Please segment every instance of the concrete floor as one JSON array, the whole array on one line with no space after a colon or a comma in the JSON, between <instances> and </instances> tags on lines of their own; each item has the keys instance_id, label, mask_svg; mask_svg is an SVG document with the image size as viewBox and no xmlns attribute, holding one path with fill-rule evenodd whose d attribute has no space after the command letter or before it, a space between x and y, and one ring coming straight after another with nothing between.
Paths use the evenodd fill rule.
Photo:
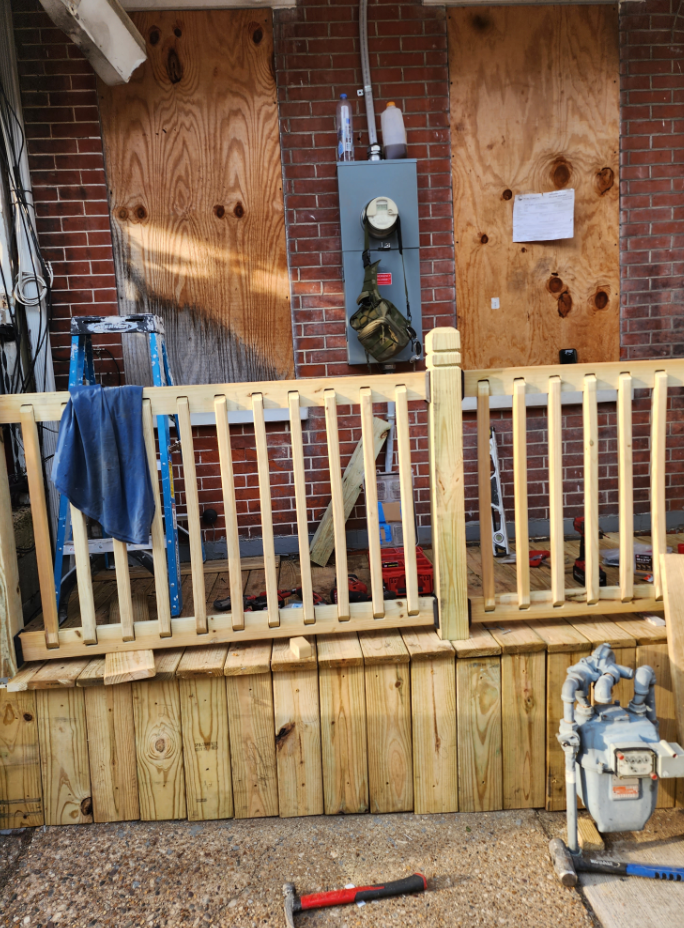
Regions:
<instances>
[{"instance_id":1,"label":"concrete floor","mask_svg":"<svg viewBox=\"0 0 684 928\"><path fill-rule=\"evenodd\" d=\"M43 828L0 837L0 924L19 928L130 926L202 928L213 925L234 928L285 927L281 883L291 879L301 893L400 878L420 869L429 879L429 893L296 916L296 928L405 925L446 926L516 926L590 928L601 924L594 916L583 892L565 889L556 882L547 857L548 835L562 829L564 815L520 811L476 814L358 816L224 821L204 824L185 822L140 823ZM672 833L684 834L684 815L679 812L657 812L650 827ZM657 889L667 893L684 887L658 884ZM662 919L657 928L670 928Z\"/></svg>"}]
</instances>

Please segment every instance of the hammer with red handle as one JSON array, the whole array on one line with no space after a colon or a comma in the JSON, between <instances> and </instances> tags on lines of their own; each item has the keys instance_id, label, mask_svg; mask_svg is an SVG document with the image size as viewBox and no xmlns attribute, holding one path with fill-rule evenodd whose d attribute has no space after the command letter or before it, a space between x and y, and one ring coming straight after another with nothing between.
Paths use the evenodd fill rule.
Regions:
<instances>
[{"instance_id":1,"label":"hammer with red handle","mask_svg":"<svg viewBox=\"0 0 684 928\"><path fill-rule=\"evenodd\" d=\"M297 897L294 883L285 883L282 888L285 899L285 911L288 928L294 928L294 915L307 910L373 900L423 891L427 888L427 882L424 876L418 872L400 880L379 885L349 888Z\"/></svg>"}]
</instances>

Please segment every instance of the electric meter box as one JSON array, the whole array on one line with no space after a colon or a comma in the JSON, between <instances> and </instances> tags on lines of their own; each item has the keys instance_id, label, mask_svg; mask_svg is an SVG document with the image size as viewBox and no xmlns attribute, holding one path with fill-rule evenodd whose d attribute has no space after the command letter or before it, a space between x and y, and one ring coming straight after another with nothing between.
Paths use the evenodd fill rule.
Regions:
<instances>
[{"instance_id":1,"label":"electric meter box","mask_svg":"<svg viewBox=\"0 0 684 928\"><path fill-rule=\"evenodd\" d=\"M411 310L411 325L417 334L416 355L423 357L417 181L417 162L414 158L390 161L342 162L337 164L340 210L348 360L350 364L379 363L366 355L349 321L358 308L356 301L363 288L364 270L362 259L364 240L363 214L369 203L377 198L386 198L396 204L400 219L403 254L403 266L396 229L382 238L369 237L371 263L380 260L378 279L380 294L391 301L403 315L407 316L404 269ZM412 352L410 343L390 362L410 360Z\"/></svg>"}]
</instances>

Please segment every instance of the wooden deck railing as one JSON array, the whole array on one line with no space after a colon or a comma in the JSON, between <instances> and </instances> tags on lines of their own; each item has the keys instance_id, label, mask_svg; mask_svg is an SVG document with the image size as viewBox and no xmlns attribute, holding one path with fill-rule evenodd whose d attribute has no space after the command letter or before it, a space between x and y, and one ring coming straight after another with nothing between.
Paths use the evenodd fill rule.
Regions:
<instances>
[{"instance_id":1,"label":"wooden deck railing","mask_svg":"<svg viewBox=\"0 0 684 928\"><path fill-rule=\"evenodd\" d=\"M59 420L69 398L66 392L0 397L0 424L20 423L23 436L45 630L21 633L24 660L90 655L117 650L151 649L305 634L424 625L434 623L433 599L419 597L416 558L409 402L429 402L430 427L436 452L432 454L433 504L437 510L436 582L442 609L443 637L467 637L466 585L456 579L465 569L463 478L460 432L460 362L458 333L452 329L437 329L428 340L430 388L424 372L260 383L145 388L143 395L143 425L150 472L157 473L153 417L178 415L189 535L194 616L171 618L165 539L158 481L153 479L156 509L151 532L157 612L156 621L135 621L126 544L113 542L120 623L97 625L85 516L71 507L81 627L59 627L53 572L53 561L38 434L38 422ZM198 489L190 414L215 413L225 519L232 612L207 614ZM334 530L338 604L314 606L309 549L305 464L300 411L301 407L322 407L325 412ZM301 563L303 609L279 609L265 414L266 409L289 410L294 493ZM260 502L267 610L244 612L239 537L228 414L232 410L252 411ZM396 403L396 425L407 579L406 598L390 601L383 599L375 462L373 452L373 405L390 402ZM349 603L345 523L337 410L340 405L359 407L363 440L372 602ZM1 675L11 675L15 664L13 638L22 625L5 456L0 457L0 562L3 583L0 589Z\"/></svg>"},{"instance_id":2,"label":"wooden deck railing","mask_svg":"<svg viewBox=\"0 0 684 928\"><path fill-rule=\"evenodd\" d=\"M472 600L472 621L547 618L663 609L663 590L660 556L666 552L666 419L668 388L684 387L684 360L609 363L566 365L465 372L465 397L476 397L480 529L491 525L491 500L489 436L490 397L512 396L512 433L513 447L517 592L496 595L492 546L484 540L481 546L483 596ZM544 394L548 396L548 461L551 580L550 590L530 591L527 469L526 396ZM584 506L586 565L584 588L566 589L564 548L562 394L569 392L582 394ZM617 391L617 446L620 567L618 586L599 586L599 437L597 392L608 390ZM654 584L634 583L634 493L632 435L632 391L645 389L652 391L651 409L650 466L651 526Z\"/></svg>"}]
</instances>

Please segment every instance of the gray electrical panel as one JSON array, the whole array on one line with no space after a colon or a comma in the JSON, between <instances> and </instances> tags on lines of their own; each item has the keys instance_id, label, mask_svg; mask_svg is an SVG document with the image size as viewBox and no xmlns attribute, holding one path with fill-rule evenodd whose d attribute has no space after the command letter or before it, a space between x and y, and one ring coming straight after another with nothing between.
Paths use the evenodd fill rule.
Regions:
<instances>
[{"instance_id":1,"label":"gray electrical panel","mask_svg":"<svg viewBox=\"0 0 684 928\"><path fill-rule=\"evenodd\" d=\"M353 364L379 363L367 356L348 320L358 309L356 300L362 289L364 274L362 259L364 244L363 212L370 201L377 197L390 197L397 205L400 217L403 253L403 267L396 230L383 240L370 239L371 262L380 259L379 274L380 292L392 302L402 314L407 315L404 275L404 268L411 313L411 324L417 335L416 353L422 358L422 329L417 178L417 163L414 158L390 161L337 163L339 193L345 298L348 362ZM409 360L412 353L409 343L391 362Z\"/></svg>"}]
</instances>

